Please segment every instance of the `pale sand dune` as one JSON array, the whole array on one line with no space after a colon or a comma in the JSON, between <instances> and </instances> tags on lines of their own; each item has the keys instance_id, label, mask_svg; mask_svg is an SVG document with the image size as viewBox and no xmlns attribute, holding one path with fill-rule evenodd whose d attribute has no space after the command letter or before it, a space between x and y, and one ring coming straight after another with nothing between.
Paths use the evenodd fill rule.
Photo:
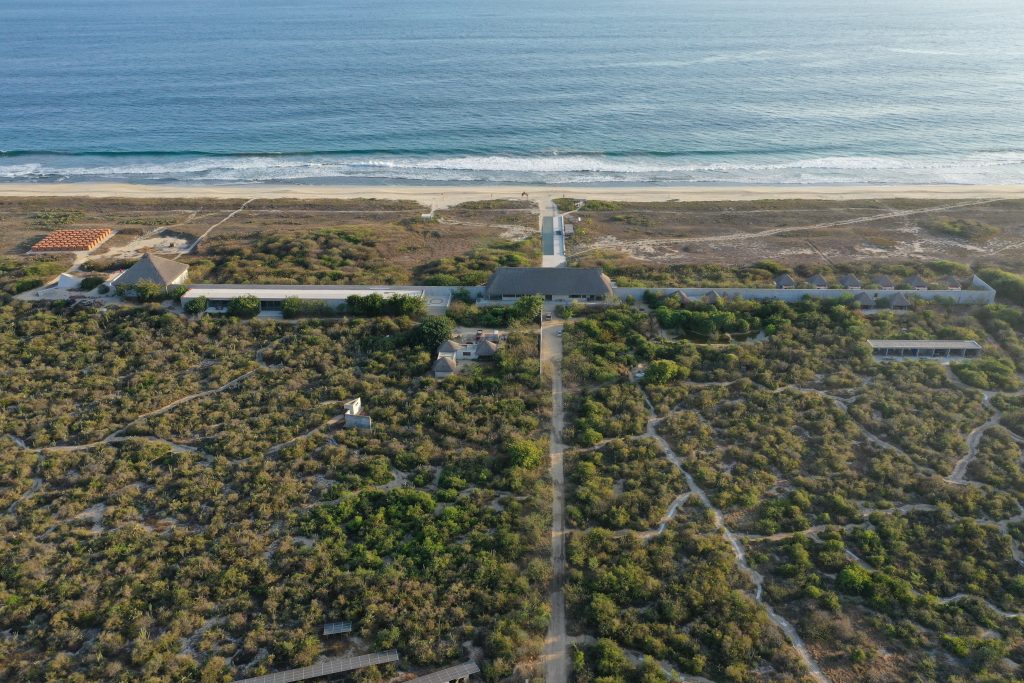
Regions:
<instances>
[{"instance_id":1,"label":"pale sand dune","mask_svg":"<svg viewBox=\"0 0 1024 683\"><path fill-rule=\"evenodd\" d=\"M714 201L770 199L822 199L845 200L863 198L924 198L947 199L974 198L1024 198L1024 185L916 185L882 186L731 186L623 187L485 186L323 185L249 185L227 186L149 185L118 183L79 183L57 184L12 183L0 185L0 196L17 197L68 196L147 198L291 198L295 199L352 198L367 198L415 200L434 208L443 208L466 201L488 199L518 199L525 191L531 200L544 200L564 196L627 201Z\"/></svg>"}]
</instances>

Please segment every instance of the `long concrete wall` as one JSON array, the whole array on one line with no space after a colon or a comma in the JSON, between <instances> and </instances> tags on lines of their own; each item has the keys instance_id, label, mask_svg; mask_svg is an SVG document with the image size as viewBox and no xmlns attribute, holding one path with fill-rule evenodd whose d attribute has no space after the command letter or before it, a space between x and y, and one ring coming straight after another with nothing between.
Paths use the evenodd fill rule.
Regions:
<instances>
[{"instance_id":1,"label":"long concrete wall","mask_svg":"<svg viewBox=\"0 0 1024 683\"><path fill-rule=\"evenodd\" d=\"M617 287L612 290L619 299L630 297L639 300L647 290L662 295L668 295L681 291L691 298L696 300L712 292L728 297L738 296L743 298L757 300L780 300L791 303L800 301L806 296L818 298L837 298L856 295L860 292L864 292L879 300L888 298L900 292L909 299L915 297L926 300L950 300L958 304L971 305L989 304L995 302L995 290L975 275L968 290L940 290L812 289L743 288L729 287L705 288L651 287Z\"/></svg>"}]
</instances>

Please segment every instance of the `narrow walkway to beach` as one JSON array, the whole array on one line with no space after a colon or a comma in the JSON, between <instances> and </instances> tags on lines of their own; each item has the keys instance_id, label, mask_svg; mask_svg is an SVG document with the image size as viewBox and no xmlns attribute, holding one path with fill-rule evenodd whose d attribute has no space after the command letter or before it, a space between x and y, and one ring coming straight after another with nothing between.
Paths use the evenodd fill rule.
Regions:
<instances>
[{"instance_id":1,"label":"narrow walkway to beach","mask_svg":"<svg viewBox=\"0 0 1024 683\"><path fill-rule=\"evenodd\" d=\"M552 403L550 445L550 474L553 495L551 541L552 575L550 597L550 622L544 653L546 683L566 683L568 674L568 644L566 633L564 583L565 577L565 531L564 514L565 498L563 456L565 445L562 441L562 431L564 427L564 411L562 377L562 365L563 349L561 333L564 325L557 321L541 325L541 367L550 370L552 381Z\"/></svg>"},{"instance_id":2,"label":"narrow walkway to beach","mask_svg":"<svg viewBox=\"0 0 1024 683\"><path fill-rule=\"evenodd\" d=\"M563 218L554 202L548 197L537 202L540 209L540 225L542 240L542 267L562 267L566 265L564 229L564 223Z\"/></svg>"},{"instance_id":3,"label":"narrow walkway to beach","mask_svg":"<svg viewBox=\"0 0 1024 683\"><path fill-rule=\"evenodd\" d=\"M187 254L193 254L201 242L215 229L231 219L237 214L245 209L251 202L255 201L256 197L252 197L248 199L237 209L228 214L225 218L212 225L196 238L194 242L185 250L181 253L175 256L173 260L177 260L181 256Z\"/></svg>"}]
</instances>

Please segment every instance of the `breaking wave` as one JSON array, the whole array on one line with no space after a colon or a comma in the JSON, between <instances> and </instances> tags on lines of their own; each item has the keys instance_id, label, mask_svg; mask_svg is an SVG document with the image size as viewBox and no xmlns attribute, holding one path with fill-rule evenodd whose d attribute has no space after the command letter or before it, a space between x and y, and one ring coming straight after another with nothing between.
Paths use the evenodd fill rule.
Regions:
<instances>
[{"instance_id":1,"label":"breaking wave","mask_svg":"<svg viewBox=\"0 0 1024 683\"><path fill-rule=\"evenodd\" d=\"M785 158L750 157L721 159L711 155L596 154L494 155L421 155L374 153L329 153L226 155L179 153L60 154L43 152L0 152L0 182L56 182L99 181L227 184L250 183L346 183L369 182L447 183L610 184L893 184L918 183L969 184L1010 184L1024 182L1024 151L978 153L965 156L836 156Z\"/></svg>"}]
</instances>

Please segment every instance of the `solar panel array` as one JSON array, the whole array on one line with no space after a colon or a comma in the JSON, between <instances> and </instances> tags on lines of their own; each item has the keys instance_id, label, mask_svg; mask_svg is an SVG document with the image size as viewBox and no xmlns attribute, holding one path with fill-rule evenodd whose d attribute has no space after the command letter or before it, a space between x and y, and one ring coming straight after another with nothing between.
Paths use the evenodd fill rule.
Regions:
<instances>
[{"instance_id":1,"label":"solar panel array","mask_svg":"<svg viewBox=\"0 0 1024 683\"><path fill-rule=\"evenodd\" d=\"M347 657L330 658L316 664L302 668L283 671L256 677L238 680L234 683L293 683L307 679L330 675L386 663L395 662L399 658L396 649L383 652Z\"/></svg>"},{"instance_id":2,"label":"solar panel array","mask_svg":"<svg viewBox=\"0 0 1024 683\"><path fill-rule=\"evenodd\" d=\"M446 683L467 677L480 672L478 665L473 660L465 663L430 673L407 682L408 683Z\"/></svg>"},{"instance_id":3,"label":"solar panel array","mask_svg":"<svg viewBox=\"0 0 1024 683\"><path fill-rule=\"evenodd\" d=\"M327 636L348 633L352 632L352 622L342 621L340 622L333 622L325 623L323 629L323 635Z\"/></svg>"}]
</instances>

